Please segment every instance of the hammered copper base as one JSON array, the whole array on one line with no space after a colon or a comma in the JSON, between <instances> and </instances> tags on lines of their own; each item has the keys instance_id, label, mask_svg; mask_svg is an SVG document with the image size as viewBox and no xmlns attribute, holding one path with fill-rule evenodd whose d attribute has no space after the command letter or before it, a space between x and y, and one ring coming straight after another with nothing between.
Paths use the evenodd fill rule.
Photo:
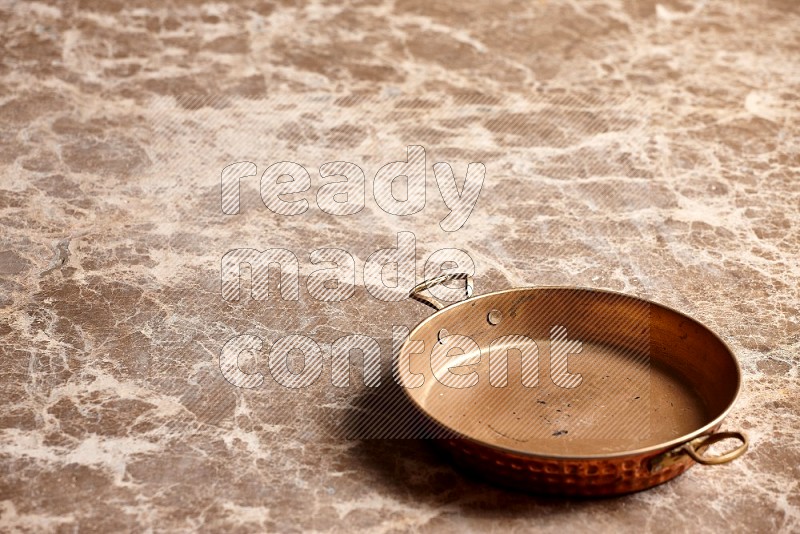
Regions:
<instances>
[{"instance_id":1,"label":"hammered copper base","mask_svg":"<svg viewBox=\"0 0 800 534\"><path fill-rule=\"evenodd\" d=\"M656 471L652 470L650 462L653 455L648 453L619 458L580 460L561 460L494 451L468 440L454 439L437 441L438 445L448 451L454 461L460 467L498 485L537 494L579 496L614 496L644 490L673 479L694 465L693 461L685 456L669 467Z\"/></svg>"}]
</instances>

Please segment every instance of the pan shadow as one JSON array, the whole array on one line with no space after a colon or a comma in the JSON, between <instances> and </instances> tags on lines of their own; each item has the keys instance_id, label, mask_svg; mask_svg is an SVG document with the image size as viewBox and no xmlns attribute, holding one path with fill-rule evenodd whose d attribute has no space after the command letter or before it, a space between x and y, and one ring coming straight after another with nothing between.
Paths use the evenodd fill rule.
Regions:
<instances>
[{"instance_id":1,"label":"pan shadow","mask_svg":"<svg viewBox=\"0 0 800 534\"><path fill-rule=\"evenodd\" d=\"M397 499L428 508L442 508L441 514L456 514L461 517L501 518L555 516L581 510L611 511L623 507L628 497L592 498L558 497L504 488L488 483L476 474L454 465L446 450L436 445L449 435L429 422L412 404L391 377L384 377L381 387L361 393L354 397L342 423L342 429L346 438L355 442L350 451L354 461L379 491L394 495Z\"/></svg>"}]
</instances>

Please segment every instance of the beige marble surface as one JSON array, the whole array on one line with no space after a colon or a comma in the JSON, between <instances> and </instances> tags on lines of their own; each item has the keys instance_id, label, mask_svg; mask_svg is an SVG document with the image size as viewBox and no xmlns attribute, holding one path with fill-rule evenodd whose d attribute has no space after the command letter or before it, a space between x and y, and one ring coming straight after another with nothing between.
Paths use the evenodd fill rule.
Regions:
<instances>
[{"instance_id":1,"label":"beige marble surface","mask_svg":"<svg viewBox=\"0 0 800 534\"><path fill-rule=\"evenodd\" d=\"M713 1L466 2L364 1L346 8L335 2L0 2L0 419L0 528L33 531L191 530L276 531L368 529L372 531L602 530L790 532L800 530L800 411L798 373L800 342L800 5L793 0ZM347 423L373 402L356 373L349 388L331 388L328 361L318 384L292 392L267 379L259 389L235 388L222 377L218 359L225 341L248 332L270 343L291 332L309 336L326 352L337 338L354 332L375 337L388 362L392 325L412 326L429 313L414 301L384 302L367 295L359 273L353 299L331 303L311 299L302 280L313 270L308 254L321 246L349 250L359 271L373 251L393 245L400 230L416 234L418 280L426 257L444 247L462 248L475 260L477 293L514 286L557 284L603 287L648 297L690 313L719 333L735 351L744 372L744 389L725 426L747 430L753 443L747 455L724 467L697 467L670 483L624 498L590 501L548 499L503 491L464 476L422 440L345 440ZM360 165L369 181L382 164L401 159L413 143L427 148L428 202L422 213L402 218L382 212L368 192L364 211L350 217L327 216L314 201L321 163L342 159ZM225 301L220 294L220 258L237 247L290 249L300 260L301 293L298 301ZM241 214L229 217L220 211L219 172L229 163L252 160L260 172L281 159L302 163L312 175L308 212L288 219L267 211L258 197L258 180L243 181ZM486 164L486 181L477 206L463 229L447 234L437 224L447 214L429 166L446 160L461 177L470 161ZM249 360L242 365L253 372L267 364Z\"/></svg>"}]
</instances>

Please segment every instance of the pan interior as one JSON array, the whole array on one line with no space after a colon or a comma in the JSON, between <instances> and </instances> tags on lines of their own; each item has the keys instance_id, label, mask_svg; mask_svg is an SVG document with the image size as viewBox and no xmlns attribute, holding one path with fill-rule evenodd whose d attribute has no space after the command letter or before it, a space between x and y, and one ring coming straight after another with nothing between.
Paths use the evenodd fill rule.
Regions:
<instances>
[{"instance_id":1,"label":"pan interior","mask_svg":"<svg viewBox=\"0 0 800 534\"><path fill-rule=\"evenodd\" d=\"M422 386L406 390L413 403L443 427L480 442L528 454L574 456L623 453L667 443L697 431L725 411L738 391L738 369L725 345L702 325L680 314L649 302L614 293L566 288L539 288L489 294L448 308L423 322L411 335L411 339L424 341L425 351L409 355L409 371L425 377Z\"/></svg>"}]
</instances>

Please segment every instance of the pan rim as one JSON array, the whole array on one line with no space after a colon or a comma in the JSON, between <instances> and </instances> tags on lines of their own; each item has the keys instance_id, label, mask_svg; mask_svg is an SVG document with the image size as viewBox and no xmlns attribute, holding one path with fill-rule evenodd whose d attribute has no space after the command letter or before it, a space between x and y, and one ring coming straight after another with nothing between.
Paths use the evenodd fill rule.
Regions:
<instances>
[{"instance_id":1,"label":"pan rim","mask_svg":"<svg viewBox=\"0 0 800 534\"><path fill-rule=\"evenodd\" d=\"M519 287L495 291L471 297L464 300L452 303L438 310L418 323L410 332L404 344L436 317L440 317L446 312L451 312L461 306L466 306L478 300L508 293L548 290L571 291L582 291L594 293L602 293L614 296L623 297L658 307L675 314L699 326L719 342L726 351L733 363L736 377L735 393L720 414L704 425L694 431L658 444L636 449L608 453L573 455L531 452L503 446L487 441L465 435L431 415L410 393L417 388L403 388L406 399L410 401L416 410L432 422L440 427L456 434L452 439L464 440L486 448L528 459L558 460L563 461L598 460L607 460L661 453L687 443L716 429L729 414L741 394L743 383L741 365L731 347L715 331L696 319L685 313L656 301L617 291L612 290L579 286L558 286L548 285Z\"/></svg>"}]
</instances>

